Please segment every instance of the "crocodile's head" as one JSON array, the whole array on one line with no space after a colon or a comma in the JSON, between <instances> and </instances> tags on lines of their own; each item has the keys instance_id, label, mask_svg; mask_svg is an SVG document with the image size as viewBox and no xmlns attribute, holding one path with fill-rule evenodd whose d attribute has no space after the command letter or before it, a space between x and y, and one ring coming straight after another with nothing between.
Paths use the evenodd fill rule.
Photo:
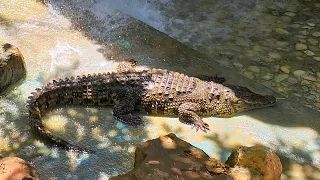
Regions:
<instances>
[{"instance_id":1,"label":"crocodile's head","mask_svg":"<svg viewBox=\"0 0 320 180\"><path fill-rule=\"evenodd\" d=\"M263 95L257 94L248 89L249 88L233 85L227 85L233 92L235 97L231 98L231 102L234 110L234 113L237 113L245 111L252 109L274 106L276 102L276 98L274 96L270 95Z\"/></svg>"}]
</instances>

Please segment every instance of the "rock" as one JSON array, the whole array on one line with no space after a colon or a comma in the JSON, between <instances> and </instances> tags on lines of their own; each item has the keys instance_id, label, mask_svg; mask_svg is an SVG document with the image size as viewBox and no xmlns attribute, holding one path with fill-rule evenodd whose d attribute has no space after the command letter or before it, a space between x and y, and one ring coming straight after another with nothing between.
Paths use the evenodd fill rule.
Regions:
<instances>
[{"instance_id":1,"label":"rock","mask_svg":"<svg viewBox=\"0 0 320 180\"><path fill-rule=\"evenodd\" d=\"M265 80L269 80L273 79L273 74L269 73L266 73L265 77L264 75L263 78Z\"/></svg>"},{"instance_id":2,"label":"rock","mask_svg":"<svg viewBox=\"0 0 320 180\"><path fill-rule=\"evenodd\" d=\"M6 180L25 179L39 179L39 177L36 169L31 166L24 160L20 158L16 157L9 157L1 158L0 156L0 179L2 180Z\"/></svg>"},{"instance_id":3,"label":"rock","mask_svg":"<svg viewBox=\"0 0 320 180\"><path fill-rule=\"evenodd\" d=\"M222 163L218 160L214 158L210 158L209 160L205 162L205 166L208 171L212 174L222 174L222 173L226 174L228 173L230 169L226 164Z\"/></svg>"},{"instance_id":4,"label":"rock","mask_svg":"<svg viewBox=\"0 0 320 180\"><path fill-rule=\"evenodd\" d=\"M297 16L296 15L296 14L292 12L286 12L285 15L291 17Z\"/></svg>"},{"instance_id":5,"label":"rock","mask_svg":"<svg viewBox=\"0 0 320 180\"><path fill-rule=\"evenodd\" d=\"M5 89L6 89L11 85L14 83L18 82L18 81L26 76L25 64L24 63L23 57L18 48L13 46L13 45L6 43L1 43L0 41L0 93L3 93Z\"/></svg>"},{"instance_id":6,"label":"rock","mask_svg":"<svg viewBox=\"0 0 320 180\"><path fill-rule=\"evenodd\" d=\"M282 165L278 156L270 149L266 147L261 146L245 147L242 146L233 150L232 153L226 162L226 164L230 166L231 167L235 167L237 166L242 167L246 167L255 168L264 178L264 180L279 180L282 172Z\"/></svg>"},{"instance_id":7,"label":"rock","mask_svg":"<svg viewBox=\"0 0 320 180\"><path fill-rule=\"evenodd\" d=\"M297 76L295 77L299 78L303 75L307 73L306 72L302 70L297 70L293 72L294 76Z\"/></svg>"},{"instance_id":8,"label":"rock","mask_svg":"<svg viewBox=\"0 0 320 180\"><path fill-rule=\"evenodd\" d=\"M296 35L297 38L301 41L300 39L304 39L308 37L307 36L301 35Z\"/></svg>"},{"instance_id":9,"label":"rock","mask_svg":"<svg viewBox=\"0 0 320 180\"><path fill-rule=\"evenodd\" d=\"M320 50L318 47L314 46L309 46L309 50L315 52L319 52Z\"/></svg>"},{"instance_id":10,"label":"rock","mask_svg":"<svg viewBox=\"0 0 320 180\"><path fill-rule=\"evenodd\" d=\"M246 168L235 166L234 168L230 168L230 173L229 173L234 179L235 180L263 180L263 176L254 168Z\"/></svg>"},{"instance_id":11,"label":"rock","mask_svg":"<svg viewBox=\"0 0 320 180\"><path fill-rule=\"evenodd\" d=\"M314 103L314 106L318 108L320 111L320 103Z\"/></svg>"},{"instance_id":12,"label":"rock","mask_svg":"<svg viewBox=\"0 0 320 180\"><path fill-rule=\"evenodd\" d=\"M314 28L310 26L304 26L302 27L301 28L310 30Z\"/></svg>"},{"instance_id":13,"label":"rock","mask_svg":"<svg viewBox=\"0 0 320 180\"><path fill-rule=\"evenodd\" d=\"M255 73L259 73L260 71L260 69L256 66L250 66L249 65L248 70Z\"/></svg>"},{"instance_id":14,"label":"rock","mask_svg":"<svg viewBox=\"0 0 320 180\"><path fill-rule=\"evenodd\" d=\"M267 58L263 60L268 63L275 62L275 60L271 58Z\"/></svg>"},{"instance_id":15,"label":"rock","mask_svg":"<svg viewBox=\"0 0 320 180\"><path fill-rule=\"evenodd\" d=\"M313 45L316 45L320 42L318 40L314 39L308 39L309 43Z\"/></svg>"},{"instance_id":16,"label":"rock","mask_svg":"<svg viewBox=\"0 0 320 180\"><path fill-rule=\"evenodd\" d=\"M318 78L320 79L320 72L318 72L316 73Z\"/></svg>"},{"instance_id":17,"label":"rock","mask_svg":"<svg viewBox=\"0 0 320 180\"><path fill-rule=\"evenodd\" d=\"M317 61L320 61L320 57L315 57L313 58Z\"/></svg>"},{"instance_id":18,"label":"rock","mask_svg":"<svg viewBox=\"0 0 320 180\"><path fill-rule=\"evenodd\" d=\"M269 56L274 59L280 59L281 57L282 56L278 53L274 52L271 52L267 54L269 55Z\"/></svg>"},{"instance_id":19,"label":"rock","mask_svg":"<svg viewBox=\"0 0 320 180\"><path fill-rule=\"evenodd\" d=\"M276 46L281 47L286 47L290 44L289 43L282 41L276 41Z\"/></svg>"},{"instance_id":20,"label":"rock","mask_svg":"<svg viewBox=\"0 0 320 180\"><path fill-rule=\"evenodd\" d=\"M301 43L297 43L295 46L296 50L306 50L307 49L307 45Z\"/></svg>"},{"instance_id":21,"label":"rock","mask_svg":"<svg viewBox=\"0 0 320 180\"><path fill-rule=\"evenodd\" d=\"M244 74L247 78L252 79L254 78L254 76L252 72L248 71L247 71L245 72L244 73Z\"/></svg>"},{"instance_id":22,"label":"rock","mask_svg":"<svg viewBox=\"0 0 320 180\"><path fill-rule=\"evenodd\" d=\"M320 8L320 3L315 3L315 7Z\"/></svg>"},{"instance_id":23,"label":"rock","mask_svg":"<svg viewBox=\"0 0 320 180\"><path fill-rule=\"evenodd\" d=\"M320 32L316 32L312 33L312 36L316 37L320 37Z\"/></svg>"},{"instance_id":24,"label":"rock","mask_svg":"<svg viewBox=\"0 0 320 180\"><path fill-rule=\"evenodd\" d=\"M280 68L281 71L288 74L290 71L289 67L290 69L290 67L286 65L282 66Z\"/></svg>"},{"instance_id":25,"label":"rock","mask_svg":"<svg viewBox=\"0 0 320 180\"><path fill-rule=\"evenodd\" d=\"M312 26L310 27L314 27L316 25L314 23L308 22L307 21L307 25Z\"/></svg>"},{"instance_id":26,"label":"rock","mask_svg":"<svg viewBox=\"0 0 320 180\"><path fill-rule=\"evenodd\" d=\"M301 78L305 80L316 82L317 81L316 77L310 74L306 73L302 75L301 74Z\"/></svg>"},{"instance_id":27,"label":"rock","mask_svg":"<svg viewBox=\"0 0 320 180\"><path fill-rule=\"evenodd\" d=\"M289 32L281 28L275 28L275 32L282 35L289 35Z\"/></svg>"},{"instance_id":28,"label":"rock","mask_svg":"<svg viewBox=\"0 0 320 180\"><path fill-rule=\"evenodd\" d=\"M236 62L233 63L234 66L238 69L244 68L242 67L244 66L240 63L236 61Z\"/></svg>"},{"instance_id":29,"label":"rock","mask_svg":"<svg viewBox=\"0 0 320 180\"><path fill-rule=\"evenodd\" d=\"M290 85L296 84L299 83L299 80L291 77L289 77L288 80L287 80Z\"/></svg>"},{"instance_id":30,"label":"rock","mask_svg":"<svg viewBox=\"0 0 320 180\"><path fill-rule=\"evenodd\" d=\"M305 50L304 53L309 56L314 56L315 54L315 53L309 50Z\"/></svg>"},{"instance_id":31,"label":"rock","mask_svg":"<svg viewBox=\"0 0 320 180\"><path fill-rule=\"evenodd\" d=\"M136 149L135 154L135 158L134 169L126 174L110 178L110 180L153 180L157 179L168 180L173 180L202 179L206 179L233 178L229 175L219 174L211 176L205 167L205 163L209 160L209 156L205 152L178 138L173 133L145 142L139 144Z\"/></svg>"},{"instance_id":32,"label":"rock","mask_svg":"<svg viewBox=\"0 0 320 180\"><path fill-rule=\"evenodd\" d=\"M288 78L290 76L287 74L279 74L275 77L275 81L278 83Z\"/></svg>"},{"instance_id":33,"label":"rock","mask_svg":"<svg viewBox=\"0 0 320 180\"><path fill-rule=\"evenodd\" d=\"M310 33L308 31L304 30L303 31L299 31L299 34L301 34L305 36L306 36Z\"/></svg>"}]
</instances>

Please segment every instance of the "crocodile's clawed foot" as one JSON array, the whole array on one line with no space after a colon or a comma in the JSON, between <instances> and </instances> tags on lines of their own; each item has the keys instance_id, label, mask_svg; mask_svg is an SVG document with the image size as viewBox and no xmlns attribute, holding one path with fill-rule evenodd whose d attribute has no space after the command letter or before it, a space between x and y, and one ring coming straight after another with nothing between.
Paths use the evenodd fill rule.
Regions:
<instances>
[{"instance_id":1,"label":"crocodile's clawed foot","mask_svg":"<svg viewBox=\"0 0 320 180\"><path fill-rule=\"evenodd\" d=\"M211 130L209 129L209 125L201 120L199 120L195 122L194 123L192 127L192 129L195 128L197 132L199 129L207 133L207 131Z\"/></svg>"},{"instance_id":2,"label":"crocodile's clawed foot","mask_svg":"<svg viewBox=\"0 0 320 180\"><path fill-rule=\"evenodd\" d=\"M132 113L128 114L115 115L115 118L121 122L128 125L133 126L138 126L143 125L143 121L142 120L138 115L134 114L130 114Z\"/></svg>"}]
</instances>

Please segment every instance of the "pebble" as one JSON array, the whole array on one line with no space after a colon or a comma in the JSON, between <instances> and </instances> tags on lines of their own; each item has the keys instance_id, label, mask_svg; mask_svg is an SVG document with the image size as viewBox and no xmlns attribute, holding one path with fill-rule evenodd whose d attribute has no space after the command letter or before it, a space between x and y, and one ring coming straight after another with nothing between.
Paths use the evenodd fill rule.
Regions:
<instances>
[{"instance_id":1,"label":"pebble","mask_svg":"<svg viewBox=\"0 0 320 180\"><path fill-rule=\"evenodd\" d=\"M320 32L316 32L312 33L313 36L316 37L320 37Z\"/></svg>"},{"instance_id":2,"label":"pebble","mask_svg":"<svg viewBox=\"0 0 320 180\"><path fill-rule=\"evenodd\" d=\"M300 39L304 39L308 37L307 36L301 35L296 35L296 37Z\"/></svg>"},{"instance_id":3,"label":"pebble","mask_svg":"<svg viewBox=\"0 0 320 180\"><path fill-rule=\"evenodd\" d=\"M305 59L302 57L296 57L296 59L301 60Z\"/></svg>"},{"instance_id":4,"label":"pebble","mask_svg":"<svg viewBox=\"0 0 320 180\"><path fill-rule=\"evenodd\" d=\"M306 29L310 30L314 28L310 26L304 26L301 28Z\"/></svg>"},{"instance_id":5,"label":"pebble","mask_svg":"<svg viewBox=\"0 0 320 180\"><path fill-rule=\"evenodd\" d=\"M287 74L279 74L275 77L275 81L279 83L280 82L288 78L290 76Z\"/></svg>"},{"instance_id":6,"label":"pebble","mask_svg":"<svg viewBox=\"0 0 320 180\"><path fill-rule=\"evenodd\" d=\"M295 28L299 28L301 26L298 24L293 24L291 25L290 26L290 27Z\"/></svg>"},{"instance_id":7,"label":"pebble","mask_svg":"<svg viewBox=\"0 0 320 180\"><path fill-rule=\"evenodd\" d=\"M281 57L282 56L278 53L274 52L271 52L267 54L272 58L276 59L280 59Z\"/></svg>"},{"instance_id":8,"label":"pebble","mask_svg":"<svg viewBox=\"0 0 320 180\"><path fill-rule=\"evenodd\" d=\"M300 81L299 80L295 78L289 77L288 79L288 83L291 85L296 84Z\"/></svg>"},{"instance_id":9,"label":"pebble","mask_svg":"<svg viewBox=\"0 0 320 180\"><path fill-rule=\"evenodd\" d=\"M289 35L289 32L281 28L275 28L275 32L282 35Z\"/></svg>"},{"instance_id":10,"label":"pebble","mask_svg":"<svg viewBox=\"0 0 320 180\"><path fill-rule=\"evenodd\" d=\"M307 73L306 72L302 70L297 70L293 72L294 76L297 76L295 77L299 78L303 75Z\"/></svg>"},{"instance_id":11,"label":"pebble","mask_svg":"<svg viewBox=\"0 0 320 180\"><path fill-rule=\"evenodd\" d=\"M304 53L309 56L314 56L315 55L312 51L308 50L305 50Z\"/></svg>"},{"instance_id":12,"label":"pebble","mask_svg":"<svg viewBox=\"0 0 320 180\"><path fill-rule=\"evenodd\" d=\"M288 74L290 71L289 67L290 69L290 67L286 65L282 66L280 68L281 71Z\"/></svg>"},{"instance_id":13,"label":"pebble","mask_svg":"<svg viewBox=\"0 0 320 180\"><path fill-rule=\"evenodd\" d=\"M240 69L244 67L243 66L242 64L238 62L234 62L233 64L236 68Z\"/></svg>"},{"instance_id":14,"label":"pebble","mask_svg":"<svg viewBox=\"0 0 320 180\"><path fill-rule=\"evenodd\" d=\"M277 41L276 44L278 47L285 47L289 45L289 43L281 41Z\"/></svg>"},{"instance_id":15,"label":"pebble","mask_svg":"<svg viewBox=\"0 0 320 180\"><path fill-rule=\"evenodd\" d=\"M268 63L275 62L275 60L271 58L266 58L264 61Z\"/></svg>"},{"instance_id":16,"label":"pebble","mask_svg":"<svg viewBox=\"0 0 320 180\"><path fill-rule=\"evenodd\" d=\"M314 103L314 106L318 108L319 110L320 108L320 103Z\"/></svg>"},{"instance_id":17,"label":"pebble","mask_svg":"<svg viewBox=\"0 0 320 180\"><path fill-rule=\"evenodd\" d=\"M255 73L259 73L260 71L260 69L256 66L250 66L249 65L248 70Z\"/></svg>"},{"instance_id":18,"label":"pebble","mask_svg":"<svg viewBox=\"0 0 320 180\"><path fill-rule=\"evenodd\" d=\"M316 73L318 78L320 79L320 72L318 72Z\"/></svg>"},{"instance_id":19,"label":"pebble","mask_svg":"<svg viewBox=\"0 0 320 180\"><path fill-rule=\"evenodd\" d=\"M318 47L314 46L309 46L309 49L312 51L320 51L320 49Z\"/></svg>"},{"instance_id":20,"label":"pebble","mask_svg":"<svg viewBox=\"0 0 320 180\"><path fill-rule=\"evenodd\" d=\"M297 43L295 46L296 50L306 50L307 49L307 45L301 43Z\"/></svg>"},{"instance_id":21,"label":"pebble","mask_svg":"<svg viewBox=\"0 0 320 180\"><path fill-rule=\"evenodd\" d=\"M308 22L307 24L312 27L316 26L315 25L314 23Z\"/></svg>"},{"instance_id":22,"label":"pebble","mask_svg":"<svg viewBox=\"0 0 320 180\"><path fill-rule=\"evenodd\" d=\"M318 40L314 39L309 39L307 40L311 43L309 44L316 45L320 42Z\"/></svg>"},{"instance_id":23,"label":"pebble","mask_svg":"<svg viewBox=\"0 0 320 180\"><path fill-rule=\"evenodd\" d=\"M273 74L269 73L266 73L265 77L264 75L263 78L265 80L269 80L273 79Z\"/></svg>"},{"instance_id":24,"label":"pebble","mask_svg":"<svg viewBox=\"0 0 320 180\"><path fill-rule=\"evenodd\" d=\"M286 12L285 15L291 17L297 16L296 15L296 14L292 12Z\"/></svg>"},{"instance_id":25,"label":"pebble","mask_svg":"<svg viewBox=\"0 0 320 180\"><path fill-rule=\"evenodd\" d=\"M252 72L248 71L247 71L245 72L244 73L244 74L247 78L252 79L254 78L254 76Z\"/></svg>"},{"instance_id":26,"label":"pebble","mask_svg":"<svg viewBox=\"0 0 320 180\"><path fill-rule=\"evenodd\" d=\"M320 8L320 3L315 3L315 7Z\"/></svg>"},{"instance_id":27,"label":"pebble","mask_svg":"<svg viewBox=\"0 0 320 180\"><path fill-rule=\"evenodd\" d=\"M317 81L316 77L312 76L314 75L307 74L305 74L301 76L302 79L315 82Z\"/></svg>"},{"instance_id":28,"label":"pebble","mask_svg":"<svg viewBox=\"0 0 320 180\"><path fill-rule=\"evenodd\" d=\"M304 30L303 31L299 31L299 34L301 34L306 36L310 33L308 31Z\"/></svg>"}]
</instances>

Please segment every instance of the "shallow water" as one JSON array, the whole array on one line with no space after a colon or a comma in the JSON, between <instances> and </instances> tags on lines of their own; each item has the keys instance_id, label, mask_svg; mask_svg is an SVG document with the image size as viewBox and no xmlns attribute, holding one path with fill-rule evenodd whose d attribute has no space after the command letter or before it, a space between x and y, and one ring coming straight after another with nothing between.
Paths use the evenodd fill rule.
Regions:
<instances>
[{"instance_id":1,"label":"shallow water","mask_svg":"<svg viewBox=\"0 0 320 180\"><path fill-rule=\"evenodd\" d=\"M0 2L0 40L17 46L24 56L27 67L27 78L11 92L0 99L0 140L0 154L5 155L17 155L24 158L35 165L43 179L105 179L111 175L129 171L133 166L135 144L149 139L156 138L160 135L174 132L181 138L204 150L208 155L224 160L229 156L232 148L238 145L246 145L263 144L273 149L279 154L284 165L284 172L283 179L304 179L317 177L316 169L320 167L319 136L320 127L316 119L317 113L298 104L293 105L288 102L280 102L277 107L247 113L231 118L207 118L206 122L210 125L211 131L207 134L193 130L187 125L181 123L175 118L151 117L143 116L146 123L145 127L134 128L113 120L110 108L90 107L61 106L49 113L43 120L46 126L56 134L67 140L96 151L96 154L79 154L65 151L36 136L29 131L27 119L26 100L32 91L54 78L100 72L112 71L116 61L133 57L138 60L139 64L151 67L166 68L190 74L195 74L200 71L208 73L219 71L231 82L249 86L260 93L280 95L250 81L242 77L236 76L207 57L189 49L177 42L115 9L106 1L82 1L72 2L65 0L56 0L47 7L30 0L22 1L5 0ZM194 63L194 68L188 65Z\"/></svg>"}]
</instances>

